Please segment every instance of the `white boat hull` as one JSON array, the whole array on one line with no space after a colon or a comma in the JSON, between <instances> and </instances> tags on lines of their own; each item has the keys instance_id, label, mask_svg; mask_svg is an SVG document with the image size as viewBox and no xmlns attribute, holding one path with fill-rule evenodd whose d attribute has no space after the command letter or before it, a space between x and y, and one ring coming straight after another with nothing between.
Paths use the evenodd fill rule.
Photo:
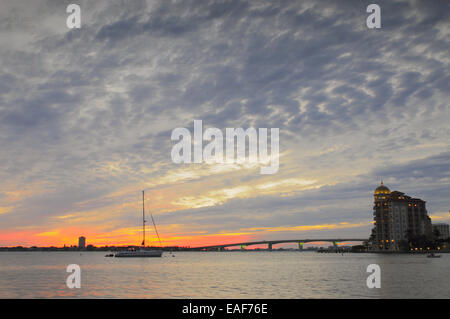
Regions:
<instances>
[{"instance_id":1,"label":"white boat hull","mask_svg":"<svg viewBox=\"0 0 450 319\"><path fill-rule=\"evenodd\" d=\"M119 252L115 254L115 257L161 257L163 252L162 251L154 250L141 250L139 251L127 251Z\"/></svg>"}]
</instances>

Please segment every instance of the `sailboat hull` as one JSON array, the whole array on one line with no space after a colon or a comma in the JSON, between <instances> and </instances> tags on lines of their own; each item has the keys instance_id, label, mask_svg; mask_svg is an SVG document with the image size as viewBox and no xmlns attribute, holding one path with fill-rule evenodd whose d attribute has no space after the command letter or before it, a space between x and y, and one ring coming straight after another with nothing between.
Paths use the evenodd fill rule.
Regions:
<instances>
[{"instance_id":1,"label":"sailboat hull","mask_svg":"<svg viewBox=\"0 0 450 319\"><path fill-rule=\"evenodd\" d=\"M154 250L142 250L140 251L127 251L119 252L115 254L115 257L161 257L163 252L162 251Z\"/></svg>"}]
</instances>

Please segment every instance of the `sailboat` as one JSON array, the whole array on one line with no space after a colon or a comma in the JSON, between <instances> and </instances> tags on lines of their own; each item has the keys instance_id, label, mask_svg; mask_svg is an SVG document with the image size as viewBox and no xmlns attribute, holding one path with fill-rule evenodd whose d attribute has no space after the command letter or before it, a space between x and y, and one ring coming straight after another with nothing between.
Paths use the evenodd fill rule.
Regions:
<instances>
[{"instance_id":1,"label":"sailboat","mask_svg":"<svg viewBox=\"0 0 450 319\"><path fill-rule=\"evenodd\" d=\"M137 250L131 250L119 252L115 254L115 257L161 257L163 252L161 251L163 250L149 250L145 249L145 211L144 199L145 195L143 190L142 192L143 208L143 235L142 248L141 248ZM156 225L153 219L153 216L151 216L156 233L159 240L159 236L156 227ZM160 243L161 245L161 240Z\"/></svg>"}]
</instances>

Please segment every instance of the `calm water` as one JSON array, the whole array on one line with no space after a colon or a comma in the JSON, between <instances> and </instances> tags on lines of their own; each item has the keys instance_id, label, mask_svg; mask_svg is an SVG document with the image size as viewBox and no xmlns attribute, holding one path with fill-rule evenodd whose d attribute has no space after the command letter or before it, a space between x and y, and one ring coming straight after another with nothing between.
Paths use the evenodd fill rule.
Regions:
<instances>
[{"instance_id":1,"label":"calm water","mask_svg":"<svg viewBox=\"0 0 450 319\"><path fill-rule=\"evenodd\" d=\"M322 254L311 252L245 252L175 252L173 257L165 252L162 258L104 258L105 252L8 252L0 252L0 298L450 298L450 254L442 254L441 258L432 259L422 255ZM67 289L65 282L68 275L65 270L68 264L74 264L81 266L81 289ZM367 276L366 267L373 262L381 266L381 289L368 289L366 285Z\"/></svg>"}]
</instances>

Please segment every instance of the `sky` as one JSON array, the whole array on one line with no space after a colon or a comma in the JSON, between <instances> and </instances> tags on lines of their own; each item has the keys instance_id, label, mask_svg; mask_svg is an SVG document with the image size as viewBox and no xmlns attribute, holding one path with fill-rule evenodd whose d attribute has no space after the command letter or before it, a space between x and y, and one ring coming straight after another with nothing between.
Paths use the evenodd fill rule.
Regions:
<instances>
[{"instance_id":1,"label":"sky","mask_svg":"<svg viewBox=\"0 0 450 319\"><path fill-rule=\"evenodd\" d=\"M427 208L433 222L450 222L450 86L450 1L376 1L381 6L381 29L368 29L366 7L374 1L348 0L274 1L206 0L116 1L1 0L0 10L0 246L50 246L75 245L79 236L86 236L87 244L102 245L141 244L141 192L145 189L145 211L153 213L163 245L196 246L247 241L307 238L368 238L372 225L373 192L382 179L391 190L398 190L427 201ZM277 174L261 175L258 165L222 164L173 164L171 157L173 128L184 127L193 132L193 120L202 120L204 128L279 128L280 166ZM72 2L81 6L81 29L68 29L66 8ZM150 223L147 228L149 245L159 245Z\"/></svg>"}]
</instances>

